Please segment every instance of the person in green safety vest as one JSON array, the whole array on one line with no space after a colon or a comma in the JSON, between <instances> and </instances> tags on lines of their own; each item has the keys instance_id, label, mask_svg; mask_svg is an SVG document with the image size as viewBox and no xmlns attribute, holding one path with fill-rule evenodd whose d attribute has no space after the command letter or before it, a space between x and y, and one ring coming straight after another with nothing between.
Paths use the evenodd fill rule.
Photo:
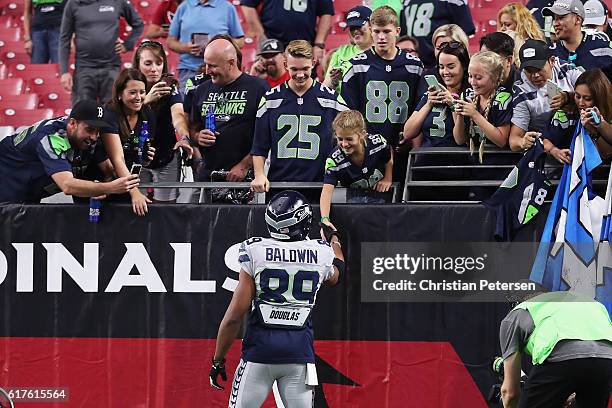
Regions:
<instances>
[{"instance_id":1,"label":"person in green safety vest","mask_svg":"<svg viewBox=\"0 0 612 408\"><path fill-rule=\"evenodd\" d=\"M517 305L503 320L500 326L500 342L504 364L504 379L501 390L504 408L562 408L572 394L578 408L607 408L612 386L612 323L605 307L594 300L573 292L551 292L538 294ZM527 353L532 358L533 366L522 391L520 385L522 353Z\"/></svg>"}]
</instances>

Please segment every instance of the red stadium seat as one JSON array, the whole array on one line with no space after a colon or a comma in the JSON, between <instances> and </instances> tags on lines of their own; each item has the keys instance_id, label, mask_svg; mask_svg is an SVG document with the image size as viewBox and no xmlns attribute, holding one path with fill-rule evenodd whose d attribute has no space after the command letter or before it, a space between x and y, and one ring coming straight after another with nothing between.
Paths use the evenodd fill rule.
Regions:
<instances>
[{"instance_id":1,"label":"red stadium seat","mask_svg":"<svg viewBox=\"0 0 612 408\"><path fill-rule=\"evenodd\" d=\"M57 89L53 89L43 93L38 93L40 107L48 108L55 110L63 110L71 106L71 94L66 92L60 87Z\"/></svg>"},{"instance_id":2,"label":"red stadium seat","mask_svg":"<svg viewBox=\"0 0 612 408\"><path fill-rule=\"evenodd\" d=\"M245 72L249 72L251 67L256 60L257 56L256 55L257 50L256 49L251 47L247 48L246 47L242 49L242 71Z\"/></svg>"},{"instance_id":3,"label":"red stadium seat","mask_svg":"<svg viewBox=\"0 0 612 408\"><path fill-rule=\"evenodd\" d=\"M8 75L8 70L6 64L4 64L0 63L0 79L5 79Z\"/></svg>"},{"instance_id":4,"label":"red stadium seat","mask_svg":"<svg viewBox=\"0 0 612 408\"><path fill-rule=\"evenodd\" d=\"M2 2L4 3L3 10L3 14L5 15L9 15L14 17L17 18L21 17L23 15L24 7L23 1L22 1L12 0L14 1Z\"/></svg>"},{"instance_id":5,"label":"red stadium seat","mask_svg":"<svg viewBox=\"0 0 612 408\"><path fill-rule=\"evenodd\" d=\"M18 95L22 93L24 85L24 81L20 78L10 78L6 79L0 79L0 96L14 95Z\"/></svg>"},{"instance_id":6,"label":"red stadium seat","mask_svg":"<svg viewBox=\"0 0 612 408\"><path fill-rule=\"evenodd\" d=\"M17 19L14 17L10 15L1 15L0 18L0 28L4 29L7 28L12 28L19 27L21 22Z\"/></svg>"},{"instance_id":7,"label":"red stadium seat","mask_svg":"<svg viewBox=\"0 0 612 408\"><path fill-rule=\"evenodd\" d=\"M7 51L0 51L0 60L9 65L19 64L20 63L25 64L30 62L31 58L24 50L18 51L9 50Z\"/></svg>"},{"instance_id":8,"label":"red stadium seat","mask_svg":"<svg viewBox=\"0 0 612 408\"><path fill-rule=\"evenodd\" d=\"M67 115L69 115L71 111L71 107L69 105L68 107L60 109L54 109L53 113L53 117L69 116Z\"/></svg>"},{"instance_id":9,"label":"red stadium seat","mask_svg":"<svg viewBox=\"0 0 612 408\"><path fill-rule=\"evenodd\" d=\"M333 1L334 5L335 13L344 13L354 7L362 4L362 2L358 0L335 0Z\"/></svg>"},{"instance_id":10,"label":"red stadium seat","mask_svg":"<svg viewBox=\"0 0 612 408\"><path fill-rule=\"evenodd\" d=\"M23 95L9 96L2 96L0 100L0 110L4 111L4 110L9 108L17 110L30 110L38 108L38 95L34 94L21 94Z\"/></svg>"},{"instance_id":11,"label":"red stadium seat","mask_svg":"<svg viewBox=\"0 0 612 408\"><path fill-rule=\"evenodd\" d=\"M16 41L0 40L0 52L13 51L24 51L24 42L22 41Z\"/></svg>"},{"instance_id":12,"label":"red stadium seat","mask_svg":"<svg viewBox=\"0 0 612 408\"><path fill-rule=\"evenodd\" d=\"M8 71L9 77L19 77L28 80L37 76L43 76L47 77L53 75L59 77L59 64L40 64L20 63L15 64L8 65Z\"/></svg>"},{"instance_id":13,"label":"red stadium seat","mask_svg":"<svg viewBox=\"0 0 612 408\"><path fill-rule=\"evenodd\" d=\"M0 112L0 122L5 126L14 126L16 129L23 126L29 126L43 119L51 119L53 116L53 110L49 109L21 110L6 109Z\"/></svg>"},{"instance_id":14,"label":"red stadium seat","mask_svg":"<svg viewBox=\"0 0 612 408\"><path fill-rule=\"evenodd\" d=\"M333 35L329 35L325 42L327 51L328 50L333 50L337 48L342 45L349 44L349 39L347 35L345 34L335 34Z\"/></svg>"},{"instance_id":15,"label":"red stadium seat","mask_svg":"<svg viewBox=\"0 0 612 408\"><path fill-rule=\"evenodd\" d=\"M0 32L0 41L19 41L20 39L20 29L18 28L3 28Z\"/></svg>"}]
</instances>

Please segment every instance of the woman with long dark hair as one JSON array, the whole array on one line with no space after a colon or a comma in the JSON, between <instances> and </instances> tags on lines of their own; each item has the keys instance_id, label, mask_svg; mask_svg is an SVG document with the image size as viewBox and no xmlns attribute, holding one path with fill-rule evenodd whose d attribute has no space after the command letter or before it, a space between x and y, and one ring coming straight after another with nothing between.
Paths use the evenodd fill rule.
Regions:
<instances>
[{"instance_id":1,"label":"woman with long dark hair","mask_svg":"<svg viewBox=\"0 0 612 408\"><path fill-rule=\"evenodd\" d=\"M561 163L571 163L570 145L579 120L595 143L601 156L604 161L609 160L612 155L612 104L612 84L600 68L583 72L576 81L573 96L573 100L569 98L571 102L555 112L548 126L547 131L543 136L544 147L547 153Z\"/></svg>"},{"instance_id":2,"label":"woman with long dark hair","mask_svg":"<svg viewBox=\"0 0 612 408\"><path fill-rule=\"evenodd\" d=\"M454 126L452 108L455 102L454 94L458 97L468 86L468 69L470 58L467 50L460 42L449 42L440 52L437 57L438 69L435 76L440 84L444 86L444 90L432 87L423 95L414 111L405 124L403 132L404 139L414 139L413 146L422 146L426 147L437 146L442 146L446 147L457 146L453 137L453 130Z\"/></svg>"},{"instance_id":3,"label":"woman with long dark hair","mask_svg":"<svg viewBox=\"0 0 612 408\"><path fill-rule=\"evenodd\" d=\"M105 149L118 177L124 177L129 175L131 166L135 163L147 162L154 159L155 148L151 147L147 152L142 152L143 159L139 153L140 136L144 125L148 128L149 134L155 134L155 118L150 108L143 106L146 94L146 78L138 69L127 68L121 71L113 83L112 99L107 106L105 119L112 126L101 130L101 136ZM137 214L143 216L147 211L147 204L151 202L140 190L134 189L129 192L133 210Z\"/></svg>"},{"instance_id":4,"label":"woman with long dark hair","mask_svg":"<svg viewBox=\"0 0 612 408\"><path fill-rule=\"evenodd\" d=\"M154 41L144 41L139 46L134 54L132 66L140 71L146 78L146 96L144 100L144 105L150 107L156 118L155 134L151 133L152 145L155 149L155 159L145 168L140 173L141 182L176 182L180 181L181 159L178 149L182 149L186 156L190 156L194 153L191 145L186 117L183 108L183 95L178 91L177 80L168 71L168 65L165 51L161 43ZM157 202L175 202L178 195L178 189L170 189L154 188L153 199Z\"/></svg>"}]
</instances>

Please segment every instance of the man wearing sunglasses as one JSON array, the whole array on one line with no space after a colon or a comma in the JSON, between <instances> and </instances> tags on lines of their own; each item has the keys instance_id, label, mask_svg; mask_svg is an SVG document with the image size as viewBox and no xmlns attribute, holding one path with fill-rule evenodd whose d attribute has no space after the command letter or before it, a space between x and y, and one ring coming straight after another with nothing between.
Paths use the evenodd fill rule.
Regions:
<instances>
[{"instance_id":1,"label":"man wearing sunglasses","mask_svg":"<svg viewBox=\"0 0 612 408\"><path fill-rule=\"evenodd\" d=\"M551 7L547 7L542 10L542 16L549 16L553 18L553 27L558 40L553 49L554 54L561 59L569 62L575 66L586 70L601 68L608 77L612 80L612 46L608 37L603 33L589 33L581 31L585 16L585 9L580 0L557 0Z\"/></svg>"}]
</instances>

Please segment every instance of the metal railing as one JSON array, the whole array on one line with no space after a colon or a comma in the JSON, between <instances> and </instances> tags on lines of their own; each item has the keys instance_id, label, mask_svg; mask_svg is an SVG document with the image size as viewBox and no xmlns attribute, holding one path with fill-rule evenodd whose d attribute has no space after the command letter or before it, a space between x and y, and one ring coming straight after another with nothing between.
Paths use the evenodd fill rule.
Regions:
<instances>
[{"instance_id":1,"label":"metal railing","mask_svg":"<svg viewBox=\"0 0 612 408\"><path fill-rule=\"evenodd\" d=\"M250 182L158 182L154 183L140 183L139 188L168 188L191 189L199 190L199 196L198 203L203 203L204 193L207 190L223 188L238 189L250 189L251 185ZM302 190L313 189L321 189L324 183L304 182L270 182L270 189L280 190L287 189L298 189ZM392 202L397 204L399 196L400 183L395 182L390 186L393 191L392 196ZM255 193L254 204L261 204L265 203L265 197L266 193ZM348 189L336 186L335 192L337 190L341 192Z\"/></svg>"},{"instance_id":2,"label":"metal railing","mask_svg":"<svg viewBox=\"0 0 612 408\"><path fill-rule=\"evenodd\" d=\"M472 154L469 149L465 147L424 147L412 149L409 153L408 161L402 197L402 202L415 202L410 200L410 188L428 187L432 188L447 187L499 187L504 180L485 180L469 178L442 180L414 180L414 173L423 171L440 170L474 169L478 170L487 169L506 169L508 174L514 166L514 164L501 164L497 165L485 164L461 165L433 165L415 166L416 157L420 155L429 156L449 155L466 156ZM517 164L523 154L522 152L516 152L491 146L487 146L484 150L484 155L515 155ZM548 156L545 165L545 169L562 169L562 165ZM442 200L435 203L449 202L458 203L473 203L479 201L464 201ZM608 180L593 180L593 185L605 185ZM553 185L558 185L559 180L551 180ZM609 168L611 165L602 165L603 168ZM472 153L478 156L478 152Z\"/></svg>"}]
</instances>

